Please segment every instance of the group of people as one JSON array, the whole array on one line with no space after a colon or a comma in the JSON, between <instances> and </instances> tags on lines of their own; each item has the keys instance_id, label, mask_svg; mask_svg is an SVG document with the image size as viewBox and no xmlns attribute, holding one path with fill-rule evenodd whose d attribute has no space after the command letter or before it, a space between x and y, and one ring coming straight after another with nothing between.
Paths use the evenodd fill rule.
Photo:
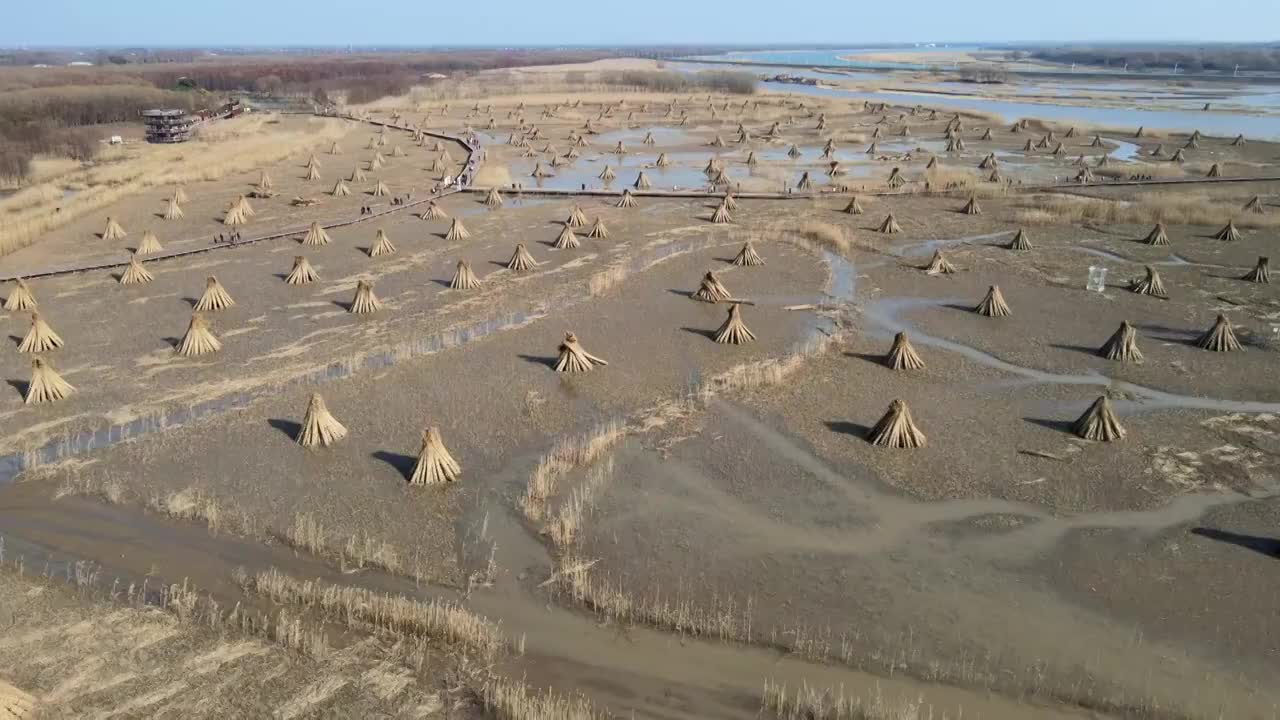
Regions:
<instances>
[{"instance_id":1,"label":"group of people","mask_svg":"<svg viewBox=\"0 0 1280 720\"><path fill-rule=\"evenodd\" d=\"M220 233L214 237L213 243L217 244L234 243L241 241L241 235L239 231L234 231L230 233Z\"/></svg>"}]
</instances>

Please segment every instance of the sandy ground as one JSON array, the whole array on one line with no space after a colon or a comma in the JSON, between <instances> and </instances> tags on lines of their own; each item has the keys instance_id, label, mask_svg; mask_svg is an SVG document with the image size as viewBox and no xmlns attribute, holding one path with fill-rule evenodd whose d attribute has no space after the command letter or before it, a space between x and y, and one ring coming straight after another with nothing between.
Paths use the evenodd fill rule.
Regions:
<instances>
[{"instance_id":1,"label":"sandy ground","mask_svg":"<svg viewBox=\"0 0 1280 720\"><path fill-rule=\"evenodd\" d=\"M59 489L121 502L94 523L104 528L191 487L216 500L273 562L292 563L278 544L300 512L321 521L331 547L365 536L396 548L397 572L451 589L468 588L496 543L497 585L475 589L472 604L507 619L514 635L546 618L555 633L529 631L531 657L548 658L541 680L561 684L582 677L617 710L665 708L672 716L733 717L749 705L734 684L681 711L662 704L648 674L627 693L625 630L545 607L560 601L543 586L560 551L516 507L537 459L558 439L617 417L644 428L612 455L614 471L593 504L576 551L638 597L651 592L710 608L729 600L752 618L751 640L871 670L1085 707L1176 717L1265 717L1274 710L1275 643L1267 625L1268 539L1276 473L1274 405L1276 287L1235 280L1267 247L1271 221L1254 218L1236 244L1205 238L1219 222L1171 225L1172 248L1142 246L1139 223L1032 225L1033 251L1014 253L1001 247L1035 199L980 183L981 216L958 213L963 196L864 197L865 215L842 214L850 189L882 190L890 168L900 166L913 188L969 176L991 151L1015 185L1074 173L1069 160L1018 150L1028 136L965 118L966 152L939 156L946 173L924 171L948 118L827 105L827 130L817 130L819 104L780 96L749 100L740 122L758 139L776 119L783 139L746 143L763 161L752 172L736 139L741 100L680 99L691 121L664 118L667 105L632 98L603 118L600 107L498 101L492 115L459 101L447 115L406 104L433 128L481 131L487 176L506 185L507 206L490 212L469 194L442 203L473 232L468 242L445 243L446 222L399 216L383 225L400 252L377 260L364 255L376 226L338 230L322 249L282 241L153 266L154 283L127 289L102 272L35 283L42 310L68 344L53 360L82 391L68 402L35 409L20 404L27 358L6 352L0 366L12 390L0 400L0 419L17 426L5 448L30 449L65 436L198 407L199 418L29 474L0 495L0 518L32 542L134 572L176 573L191 555L147 549L147 531L90 541L65 529L99 499L52 499ZM644 170L655 187L707 182L701 167L718 155L742 189L793 186L805 170L833 196L811 201L741 201L730 227L708 222L715 202L646 198L629 210L599 199L580 201L588 218L602 217L611 235L564 252L550 247L574 200L513 197L511 182L533 189L532 164L562 153L590 117L601 133L545 187L606 186L597 174L610 164L619 190ZM724 370L784 353L835 316L843 340L782 383L646 420ZM175 359L166 338L178 337L206 275L217 274L238 304L213 318L226 349L208 360ZM687 297L710 268L741 298L758 343L728 348L708 339L726 310ZM465 475L456 487L412 489L404 483L425 424L438 425ZM907 401L931 444L909 453L871 449L861 437L896 396ZM290 440L313 388L352 432L337 448L308 454ZM1063 426L1109 386L1130 437L1113 445L1078 442ZM1274 148L1262 142L1239 148L1206 138L1187 168L1215 160L1262 175ZM1138 324L1144 364L1120 368L1090 354L1126 318ZM611 365L566 379L547 367L565 330ZM1242 353L1211 355L1185 342L1226 311L1250 346ZM875 362L900 326L909 326L927 368L895 374ZM32 263L83 256L87 223L12 257ZM1135 296L1118 286L1146 263L1160 263L1170 300ZM372 279L389 308L371 319L344 312L357 279ZM993 282L1004 290L1014 316L993 320L966 311ZM309 255L324 281L291 289L280 280L297 253ZM1254 195L1275 199L1276 186L1258 183L1213 191L1221 207L1237 208ZM470 295L445 289L457 258L466 258L486 284ZM517 241L543 264L523 278L502 269ZM539 127L532 158L506 142L524 116ZM940 246L962 271L935 279L917 269ZM409 185L431 154L409 147L394 182ZM768 264L744 269L726 263L750 236ZM819 153L830 137L850 174L827 179ZM1113 286L1100 295L1083 289L1089 264L1108 265ZM302 221L269 201L253 227ZM204 188L211 209L256 176ZM122 201L119 213L142 223L153 197ZM1083 127L1066 152L1100 158ZM710 656L666 648L672 669ZM873 230L890 211L904 227L897 236ZM665 175L647 166L660 151L675 161ZM8 315L9 335L20 340L26 317ZM584 476L575 472L556 496L557 507ZM218 556L201 573L223 577L227 560ZM877 127L884 129L878 155L864 153ZM1163 406L1135 385L1177 396ZM827 305L825 314L784 309L794 305ZM600 292L601 272L614 268L613 284ZM601 671L575 665L594 655ZM191 230L211 232L209 216Z\"/></svg>"}]
</instances>

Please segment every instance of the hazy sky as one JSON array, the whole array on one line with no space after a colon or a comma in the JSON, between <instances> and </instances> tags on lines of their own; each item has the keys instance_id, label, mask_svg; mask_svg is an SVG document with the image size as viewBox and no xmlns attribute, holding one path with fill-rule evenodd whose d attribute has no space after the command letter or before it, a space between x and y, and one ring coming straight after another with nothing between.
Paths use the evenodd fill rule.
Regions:
<instances>
[{"instance_id":1,"label":"hazy sky","mask_svg":"<svg viewBox=\"0 0 1280 720\"><path fill-rule=\"evenodd\" d=\"M365 0L0 0L0 46L41 45L374 45L732 43L850 43L954 41L1032 41L1049 42L1111 40L1250 41L1280 40L1280 0L1069 0L1028 3L1015 0L734 0Z\"/></svg>"}]
</instances>

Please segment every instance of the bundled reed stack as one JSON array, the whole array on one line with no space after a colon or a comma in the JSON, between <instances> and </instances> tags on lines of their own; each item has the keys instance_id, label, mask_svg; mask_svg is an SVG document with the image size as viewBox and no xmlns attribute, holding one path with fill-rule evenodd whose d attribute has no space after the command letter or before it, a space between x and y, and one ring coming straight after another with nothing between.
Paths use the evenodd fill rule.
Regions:
<instances>
[{"instance_id":1,"label":"bundled reed stack","mask_svg":"<svg viewBox=\"0 0 1280 720\"><path fill-rule=\"evenodd\" d=\"M245 208L248 204L247 198L242 195L239 200L232 203L226 212L222 221L222 225L233 227L241 226L247 223L248 215Z\"/></svg>"},{"instance_id":2,"label":"bundled reed stack","mask_svg":"<svg viewBox=\"0 0 1280 720\"><path fill-rule=\"evenodd\" d=\"M373 285L370 281L363 280L359 280L353 300L349 307L350 314L370 314L382 309L382 302L375 296Z\"/></svg>"},{"instance_id":3,"label":"bundled reed stack","mask_svg":"<svg viewBox=\"0 0 1280 720\"><path fill-rule=\"evenodd\" d=\"M1243 206L1243 211L1255 214L1264 214L1265 210L1262 202L1260 196L1254 196L1250 201Z\"/></svg>"},{"instance_id":4,"label":"bundled reed stack","mask_svg":"<svg viewBox=\"0 0 1280 720\"><path fill-rule=\"evenodd\" d=\"M580 243L570 226L565 224L552 246L558 249L575 249L579 247Z\"/></svg>"},{"instance_id":5,"label":"bundled reed stack","mask_svg":"<svg viewBox=\"0 0 1280 720\"><path fill-rule=\"evenodd\" d=\"M559 355L554 366L555 372L570 373L586 372L597 366L608 366L606 361L590 354L581 347L574 333L568 332L559 348Z\"/></svg>"},{"instance_id":6,"label":"bundled reed stack","mask_svg":"<svg viewBox=\"0 0 1280 720\"><path fill-rule=\"evenodd\" d=\"M621 208L633 208L637 206L637 202L632 194L630 188L624 190L619 200L616 204L616 207Z\"/></svg>"},{"instance_id":7,"label":"bundled reed stack","mask_svg":"<svg viewBox=\"0 0 1280 720\"><path fill-rule=\"evenodd\" d=\"M341 148L335 140L331 145L328 154L333 155L339 155L343 152Z\"/></svg>"},{"instance_id":8,"label":"bundled reed stack","mask_svg":"<svg viewBox=\"0 0 1280 720\"><path fill-rule=\"evenodd\" d=\"M1240 147L1246 145L1246 141L1244 135L1240 134L1232 141L1231 146L1236 147Z\"/></svg>"},{"instance_id":9,"label":"bundled reed stack","mask_svg":"<svg viewBox=\"0 0 1280 720\"><path fill-rule=\"evenodd\" d=\"M545 178L553 175L551 173L542 167L541 162L537 162L530 176L537 179Z\"/></svg>"},{"instance_id":10,"label":"bundled reed stack","mask_svg":"<svg viewBox=\"0 0 1280 720\"><path fill-rule=\"evenodd\" d=\"M235 302L215 276L209 276L206 280L206 288L193 309L198 312L217 311L233 306Z\"/></svg>"},{"instance_id":11,"label":"bundled reed stack","mask_svg":"<svg viewBox=\"0 0 1280 720\"><path fill-rule=\"evenodd\" d=\"M1222 176L1220 165L1218 163L1214 163L1209 170L1206 175L1206 177L1211 178L1218 178Z\"/></svg>"},{"instance_id":12,"label":"bundled reed stack","mask_svg":"<svg viewBox=\"0 0 1280 720\"><path fill-rule=\"evenodd\" d=\"M374 189L371 194L376 197L382 197L391 195L391 192L385 182L379 179L376 184Z\"/></svg>"},{"instance_id":13,"label":"bundled reed stack","mask_svg":"<svg viewBox=\"0 0 1280 720\"><path fill-rule=\"evenodd\" d=\"M609 235L608 230L601 218L597 217L591 229L588 234L588 237L594 239L607 239Z\"/></svg>"},{"instance_id":14,"label":"bundled reed stack","mask_svg":"<svg viewBox=\"0 0 1280 720\"><path fill-rule=\"evenodd\" d=\"M906 184L905 178L898 167L894 167L886 181L887 186L893 189L897 189Z\"/></svg>"},{"instance_id":15,"label":"bundled reed stack","mask_svg":"<svg viewBox=\"0 0 1280 720\"><path fill-rule=\"evenodd\" d=\"M881 224L878 228L878 232L885 234L895 234L901 232L901 228L896 219L893 213L889 213L885 220Z\"/></svg>"},{"instance_id":16,"label":"bundled reed stack","mask_svg":"<svg viewBox=\"0 0 1280 720\"><path fill-rule=\"evenodd\" d=\"M1235 225L1232 218L1223 229L1214 234L1214 238L1223 241L1237 241L1241 239L1242 235Z\"/></svg>"},{"instance_id":17,"label":"bundled reed stack","mask_svg":"<svg viewBox=\"0 0 1280 720\"><path fill-rule=\"evenodd\" d=\"M909 409L905 402L900 399L893 399L887 412L868 433L867 439L873 446L893 448L917 448L924 447L927 441L925 436L914 423Z\"/></svg>"},{"instance_id":18,"label":"bundled reed stack","mask_svg":"<svg viewBox=\"0 0 1280 720\"><path fill-rule=\"evenodd\" d=\"M1171 244L1168 235L1166 227L1163 222L1158 222L1143 241L1148 245L1167 246Z\"/></svg>"},{"instance_id":19,"label":"bundled reed stack","mask_svg":"<svg viewBox=\"0 0 1280 720\"><path fill-rule=\"evenodd\" d=\"M1150 157L1156 158L1163 157L1164 151L1163 144L1157 144L1149 153Z\"/></svg>"},{"instance_id":20,"label":"bundled reed stack","mask_svg":"<svg viewBox=\"0 0 1280 720\"><path fill-rule=\"evenodd\" d=\"M385 166L385 159L380 152L376 152L369 163L369 171L375 171L381 169Z\"/></svg>"},{"instance_id":21,"label":"bundled reed stack","mask_svg":"<svg viewBox=\"0 0 1280 720\"><path fill-rule=\"evenodd\" d=\"M292 268L290 272L285 278L286 284L295 286L307 284L318 280L319 276L309 262L305 256L295 256Z\"/></svg>"},{"instance_id":22,"label":"bundled reed stack","mask_svg":"<svg viewBox=\"0 0 1280 720\"><path fill-rule=\"evenodd\" d=\"M1098 398L1082 416L1075 421L1072 427L1073 433L1083 439L1092 441L1109 442L1123 439L1126 435L1126 431L1119 423L1107 397L1103 395Z\"/></svg>"},{"instance_id":23,"label":"bundled reed stack","mask_svg":"<svg viewBox=\"0 0 1280 720\"><path fill-rule=\"evenodd\" d=\"M962 207L961 212L962 214L971 215L981 215L982 211L975 195L971 195L966 204Z\"/></svg>"},{"instance_id":24,"label":"bundled reed stack","mask_svg":"<svg viewBox=\"0 0 1280 720\"><path fill-rule=\"evenodd\" d=\"M331 196L336 197L345 197L350 195L350 191L346 183L339 177L331 191Z\"/></svg>"},{"instance_id":25,"label":"bundled reed stack","mask_svg":"<svg viewBox=\"0 0 1280 720\"><path fill-rule=\"evenodd\" d=\"M126 270L121 275L119 281L121 285L144 284L150 282L153 278L151 274L147 271L139 261L136 252L131 258Z\"/></svg>"},{"instance_id":26,"label":"bundled reed stack","mask_svg":"<svg viewBox=\"0 0 1280 720\"><path fill-rule=\"evenodd\" d=\"M455 482L460 476L461 472L460 466L449 453L443 442L440 430L434 426L426 429L424 433L420 453L410 478L410 483L414 485L435 485Z\"/></svg>"},{"instance_id":27,"label":"bundled reed stack","mask_svg":"<svg viewBox=\"0 0 1280 720\"><path fill-rule=\"evenodd\" d=\"M864 211L856 196L852 196L842 212L853 215L862 215Z\"/></svg>"},{"instance_id":28,"label":"bundled reed stack","mask_svg":"<svg viewBox=\"0 0 1280 720\"><path fill-rule=\"evenodd\" d=\"M813 184L808 171L804 171L797 186L797 191L806 192L813 190Z\"/></svg>"},{"instance_id":29,"label":"bundled reed stack","mask_svg":"<svg viewBox=\"0 0 1280 720\"><path fill-rule=\"evenodd\" d=\"M1150 266L1145 266L1145 278L1132 282L1129 289L1136 294L1152 296L1162 298L1168 298L1160 275Z\"/></svg>"},{"instance_id":30,"label":"bundled reed stack","mask_svg":"<svg viewBox=\"0 0 1280 720\"><path fill-rule=\"evenodd\" d=\"M504 201L496 186L489 189L483 202L484 205L492 209L496 209L500 208L504 205Z\"/></svg>"},{"instance_id":31,"label":"bundled reed stack","mask_svg":"<svg viewBox=\"0 0 1280 720\"><path fill-rule=\"evenodd\" d=\"M655 145L656 141L651 131L647 132L641 144L648 145Z\"/></svg>"},{"instance_id":32,"label":"bundled reed stack","mask_svg":"<svg viewBox=\"0 0 1280 720\"><path fill-rule=\"evenodd\" d=\"M24 279L17 278L14 287L10 292L3 306L5 310L9 312L31 310L37 306L37 302L32 291Z\"/></svg>"},{"instance_id":33,"label":"bundled reed stack","mask_svg":"<svg viewBox=\"0 0 1280 720\"><path fill-rule=\"evenodd\" d=\"M735 198L731 192L726 192L722 199L722 203L728 211L733 211L737 209L737 203Z\"/></svg>"},{"instance_id":34,"label":"bundled reed stack","mask_svg":"<svg viewBox=\"0 0 1280 720\"><path fill-rule=\"evenodd\" d=\"M789 149L787 154L790 158L795 159L799 158L801 156L801 152L798 147L794 144L792 144Z\"/></svg>"},{"instance_id":35,"label":"bundled reed stack","mask_svg":"<svg viewBox=\"0 0 1280 720\"><path fill-rule=\"evenodd\" d=\"M346 437L348 431L329 411L321 395L317 392L312 392L296 441L300 445L309 449L320 447L329 447Z\"/></svg>"},{"instance_id":36,"label":"bundled reed stack","mask_svg":"<svg viewBox=\"0 0 1280 720\"><path fill-rule=\"evenodd\" d=\"M615 179L617 175L607 163L597 177L601 180L607 183Z\"/></svg>"},{"instance_id":37,"label":"bundled reed stack","mask_svg":"<svg viewBox=\"0 0 1280 720\"><path fill-rule=\"evenodd\" d=\"M908 338L906 332L898 332L888 353L884 359L884 364L892 370L915 370L922 369L926 366L923 361L915 351Z\"/></svg>"},{"instance_id":38,"label":"bundled reed stack","mask_svg":"<svg viewBox=\"0 0 1280 720\"><path fill-rule=\"evenodd\" d=\"M650 189L651 185L646 175L643 171L640 171L632 187L638 190L645 190Z\"/></svg>"},{"instance_id":39,"label":"bundled reed stack","mask_svg":"<svg viewBox=\"0 0 1280 720\"><path fill-rule=\"evenodd\" d=\"M257 184L258 188L270 190L269 189L273 188L273 183L267 171L263 169L260 174L260 178Z\"/></svg>"},{"instance_id":40,"label":"bundled reed stack","mask_svg":"<svg viewBox=\"0 0 1280 720\"><path fill-rule=\"evenodd\" d=\"M928 265L925 266L924 270L927 275L955 274L956 270L955 266L944 257L940 250L936 250Z\"/></svg>"},{"instance_id":41,"label":"bundled reed stack","mask_svg":"<svg viewBox=\"0 0 1280 720\"><path fill-rule=\"evenodd\" d=\"M711 221L715 224L723 224L730 223L732 219L726 203L722 201L718 206L711 217Z\"/></svg>"},{"instance_id":42,"label":"bundled reed stack","mask_svg":"<svg viewBox=\"0 0 1280 720\"><path fill-rule=\"evenodd\" d=\"M199 312L193 312L186 332L176 348L176 352L183 357L193 357L213 353L221 350L222 344L211 332L205 319Z\"/></svg>"},{"instance_id":43,"label":"bundled reed stack","mask_svg":"<svg viewBox=\"0 0 1280 720\"><path fill-rule=\"evenodd\" d=\"M183 186L180 185L175 187L173 195L174 202L181 204L189 201L189 196L186 194Z\"/></svg>"},{"instance_id":44,"label":"bundled reed stack","mask_svg":"<svg viewBox=\"0 0 1280 720\"><path fill-rule=\"evenodd\" d=\"M467 239L471 237L470 233L463 224L460 218L454 218L451 223L450 230L446 233L445 240L452 242Z\"/></svg>"},{"instance_id":45,"label":"bundled reed stack","mask_svg":"<svg viewBox=\"0 0 1280 720\"><path fill-rule=\"evenodd\" d=\"M655 162L655 166L659 168L665 168L669 166L670 162L665 152L660 153Z\"/></svg>"},{"instance_id":46,"label":"bundled reed stack","mask_svg":"<svg viewBox=\"0 0 1280 720\"><path fill-rule=\"evenodd\" d=\"M537 263L528 251L523 243L518 243L512 256L507 265L508 269L514 272L526 272L536 267Z\"/></svg>"},{"instance_id":47,"label":"bundled reed stack","mask_svg":"<svg viewBox=\"0 0 1280 720\"><path fill-rule=\"evenodd\" d=\"M568 217L564 223L566 226L575 228L587 225L587 219L584 213L579 206L574 205Z\"/></svg>"},{"instance_id":48,"label":"bundled reed stack","mask_svg":"<svg viewBox=\"0 0 1280 720\"><path fill-rule=\"evenodd\" d=\"M989 317L1005 317L1011 315L1011 311L997 285L992 285L983 299L974 309L975 313Z\"/></svg>"},{"instance_id":49,"label":"bundled reed stack","mask_svg":"<svg viewBox=\"0 0 1280 720\"><path fill-rule=\"evenodd\" d=\"M1185 154L1183 149L1179 148L1173 155L1170 159L1171 162L1177 163L1181 164L1186 162Z\"/></svg>"},{"instance_id":50,"label":"bundled reed stack","mask_svg":"<svg viewBox=\"0 0 1280 720\"><path fill-rule=\"evenodd\" d=\"M375 241L368 251L370 257L379 257L396 253L396 249L383 229L379 228L376 233Z\"/></svg>"},{"instance_id":51,"label":"bundled reed stack","mask_svg":"<svg viewBox=\"0 0 1280 720\"><path fill-rule=\"evenodd\" d=\"M716 332L714 338L715 342L723 344L733 344L737 345L744 344L754 341L757 337L745 325L741 317L740 303L732 303L729 308L727 319Z\"/></svg>"},{"instance_id":52,"label":"bundled reed stack","mask_svg":"<svg viewBox=\"0 0 1280 720\"><path fill-rule=\"evenodd\" d=\"M145 230L135 254L140 255L146 255L161 252L163 248L154 232L150 230Z\"/></svg>"},{"instance_id":53,"label":"bundled reed stack","mask_svg":"<svg viewBox=\"0 0 1280 720\"><path fill-rule=\"evenodd\" d=\"M393 147L391 154L392 157L404 157L406 153L399 145Z\"/></svg>"},{"instance_id":54,"label":"bundled reed stack","mask_svg":"<svg viewBox=\"0 0 1280 720\"><path fill-rule=\"evenodd\" d=\"M353 170L348 181L354 183L359 182L367 182L367 176L364 170L357 165Z\"/></svg>"},{"instance_id":55,"label":"bundled reed stack","mask_svg":"<svg viewBox=\"0 0 1280 720\"><path fill-rule=\"evenodd\" d=\"M1201 348L1215 352L1225 352L1242 350L1243 347L1236 337L1232 323L1222 314L1218 314L1214 325L1197 340L1197 345Z\"/></svg>"},{"instance_id":56,"label":"bundled reed stack","mask_svg":"<svg viewBox=\"0 0 1280 720\"><path fill-rule=\"evenodd\" d=\"M1122 322L1117 330L1098 351L1099 355L1107 359L1127 363L1139 363L1143 362L1143 356L1136 345L1136 329L1127 320Z\"/></svg>"},{"instance_id":57,"label":"bundled reed stack","mask_svg":"<svg viewBox=\"0 0 1280 720\"><path fill-rule=\"evenodd\" d=\"M430 201L426 209L418 216L423 220L432 220L445 219L449 216L433 201Z\"/></svg>"},{"instance_id":58,"label":"bundled reed stack","mask_svg":"<svg viewBox=\"0 0 1280 720\"><path fill-rule=\"evenodd\" d=\"M994 153L989 153L978 165L978 169L986 170L995 169L998 165L998 161Z\"/></svg>"},{"instance_id":59,"label":"bundled reed stack","mask_svg":"<svg viewBox=\"0 0 1280 720\"><path fill-rule=\"evenodd\" d=\"M163 215L164 219L171 220L181 219L184 217L184 213L176 196L169 199L167 203L166 209Z\"/></svg>"},{"instance_id":60,"label":"bundled reed stack","mask_svg":"<svg viewBox=\"0 0 1280 720\"><path fill-rule=\"evenodd\" d=\"M1016 251L1030 251L1033 247L1025 230L1020 228L1008 246L1008 249Z\"/></svg>"},{"instance_id":61,"label":"bundled reed stack","mask_svg":"<svg viewBox=\"0 0 1280 720\"><path fill-rule=\"evenodd\" d=\"M310 226L302 241L302 245L315 246L327 245L330 241L330 238L324 228L317 221L313 221Z\"/></svg>"},{"instance_id":62,"label":"bundled reed stack","mask_svg":"<svg viewBox=\"0 0 1280 720\"><path fill-rule=\"evenodd\" d=\"M64 346L64 342L60 337L43 319L38 311L33 311L31 315L30 328L18 347L18 352L26 354L47 352Z\"/></svg>"},{"instance_id":63,"label":"bundled reed stack","mask_svg":"<svg viewBox=\"0 0 1280 720\"><path fill-rule=\"evenodd\" d=\"M749 267L760 266L766 264L756 251L752 243L747 241L732 261L732 265Z\"/></svg>"},{"instance_id":64,"label":"bundled reed stack","mask_svg":"<svg viewBox=\"0 0 1280 720\"><path fill-rule=\"evenodd\" d=\"M34 357L31 364L32 368L31 377L24 398L24 404L32 404L57 401L66 398L75 392L75 387L64 380L51 366L45 358L39 357Z\"/></svg>"},{"instance_id":65,"label":"bundled reed stack","mask_svg":"<svg viewBox=\"0 0 1280 720\"><path fill-rule=\"evenodd\" d=\"M732 299L732 295L728 290L718 279L712 271L707 271L703 277L699 289L691 296L695 299L710 303L716 303Z\"/></svg>"},{"instance_id":66,"label":"bundled reed stack","mask_svg":"<svg viewBox=\"0 0 1280 720\"><path fill-rule=\"evenodd\" d=\"M1256 283L1269 284L1269 258L1265 256L1260 256L1255 267L1241 279Z\"/></svg>"},{"instance_id":67,"label":"bundled reed stack","mask_svg":"<svg viewBox=\"0 0 1280 720\"><path fill-rule=\"evenodd\" d=\"M480 287L481 282L472 270L466 261L460 259L457 263L455 274L450 282L449 287L455 290L471 290Z\"/></svg>"},{"instance_id":68,"label":"bundled reed stack","mask_svg":"<svg viewBox=\"0 0 1280 720\"><path fill-rule=\"evenodd\" d=\"M106 225L102 234L101 239L108 241L113 241L122 240L127 237L127 233L117 221L112 217L108 217L106 221Z\"/></svg>"}]
</instances>

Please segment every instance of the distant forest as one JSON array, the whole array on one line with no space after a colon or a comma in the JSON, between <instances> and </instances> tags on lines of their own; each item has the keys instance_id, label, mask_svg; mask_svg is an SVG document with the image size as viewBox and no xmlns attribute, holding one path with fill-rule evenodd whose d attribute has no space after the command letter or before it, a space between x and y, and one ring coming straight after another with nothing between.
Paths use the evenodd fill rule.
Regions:
<instances>
[{"instance_id":1,"label":"distant forest","mask_svg":"<svg viewBox=\"0 0 1280 720\"><path fill-rule=\"evenodd\" d=\"M1250 45L1195 48L1189 47L1078 47L1035 49L1029 53L1034 58L1057 63L1094 65L1115 68L1127 65L1131 71L1160 68L1172 69L1176 63L1185 72L1233 72L1236 66L1248 71L1280 71L1280 46L1266 46Z\"/></svg>"}]
</instances>

